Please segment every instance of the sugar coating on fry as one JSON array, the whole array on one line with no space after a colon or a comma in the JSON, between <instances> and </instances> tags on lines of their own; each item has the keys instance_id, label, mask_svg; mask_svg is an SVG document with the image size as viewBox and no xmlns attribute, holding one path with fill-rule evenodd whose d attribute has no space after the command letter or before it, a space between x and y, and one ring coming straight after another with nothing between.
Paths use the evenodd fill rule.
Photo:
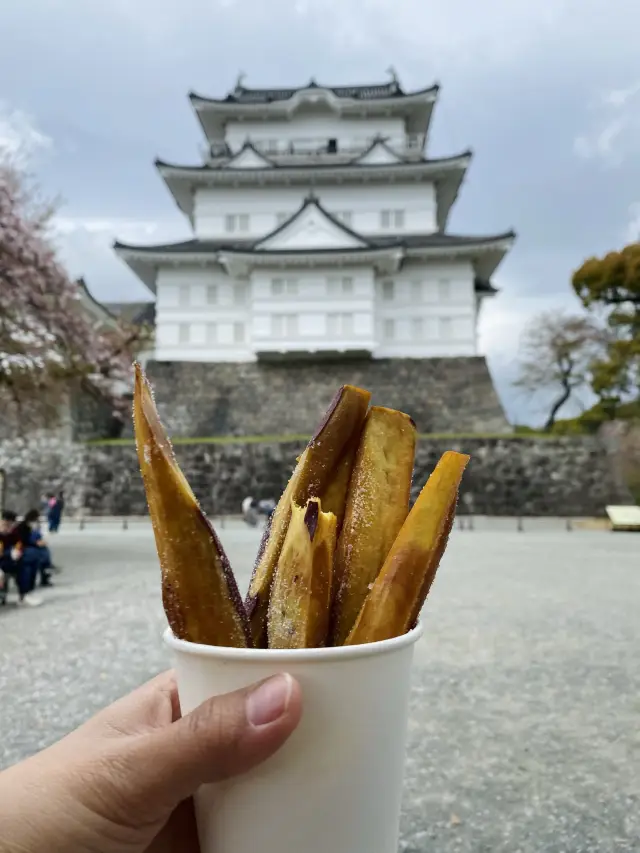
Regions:
<instances>
[{"instance_id":1,"label":"sugar coating on fry","mask_svg":"<svg viewBox=\"0 0 640 853\"><path fill-rule=\"evenodd\" d=\"M321 647L326 645L329 625L332 568L336 539L336 517L331 513L323 512L319 500L311 498L304 508L294 504L291 519L275 573L268 609L268 648L291 649Z\"/></svg>"},{"instance_id":2,"label":"sugar coating on fry","mask_svg":"<svg viewBox=\"0 0 640 853\"><path fill-rule=\"evenodd\" d=\"M404 634L415 624L434 579L452 527L460 481L470 456L449 450L443 455L420 494L392 547L378 576L365 600L356 622L344 645L354 645L379 641Z\"/></svg>"},{"instance_id":3,"label":"sugar coating on fry","mask_svg":"<svg viewBox=\"0 0 640 853\"><path fill-rule=\"evenodd\" d=\"M335 467L354 433L360 429L365 417L370 398L370 392L346 384L340 388L327 411L319 428L299 459L292 476L274 512L261 544L245 604L250 621L253 640L255 647L264 647L267 642L267 619L270 591L276 566L284 543L292 512L292 505L305 506L310 498L320 496L333 475Z\"/></svg>"},{"instance_id":4,"label":"sugar coating on fry","mask_svg":"<svg viewBox=\"0 0 640 853\"><path fill-rule=\"evenodd\" d=\"M170 627L176 637L191 642L219 646L247 647L251 645L249 626L237 585L221 543L198 503L176 460L168 438L160 422L150 387L140 365L135 365L134 424L138 458L146 493L162 574L162 594L164 607Z\"/></svg>"},{"instance_id":5,"label":"sugar coating on fry","mask_svg":"<svg viewBox=\"0 0 640 853\"><path fill-rule=\"evenodd\" d=\"M357 452L346 501L345 517L336 552L334 568L334 582L337 586L333 617L332 642L335 646L343 644L354 625L371 586L377 577L392 546L408 514L416 441L416 428L410 417L402 412L381 407L372 407L367 416Z\"/></svg>"}]
</instances>

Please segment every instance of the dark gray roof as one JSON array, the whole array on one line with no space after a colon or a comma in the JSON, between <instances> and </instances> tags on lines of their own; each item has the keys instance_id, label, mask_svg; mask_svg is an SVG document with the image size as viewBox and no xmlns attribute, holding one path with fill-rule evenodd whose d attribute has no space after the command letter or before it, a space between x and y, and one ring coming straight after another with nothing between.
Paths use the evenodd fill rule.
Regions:
<instances>
[{"instance_id":1,"label":"dark gray roof","mask_svg":"<svg viewBox=\"0 0 640 853\"><path fill-rule=\"evenodd\" d=\"M325 170L346 169L355 166L368 169L384 169L390 166L415 166L420 165L445 166L460 159L472 156L472 151L468 149L450 157L410 159L397 154L390 149L382 139L370 145L364 152L347 161L315 163L284 163L276 161L255 148L251 142L246 142L240 151L251 149L269 164L268 169L276 169L282 171L302 170L307 169L314 172ZM203 164L199 165L181 165L162 160L158 158L153 162L157 169L167 168L176 169L194 174L225 170L229 162L239 155L239 151L236 155L218 165ZM361 161L372 148L380 144L399 158L397 163L362 163ZM250 167L251 173L260 172L260 168ZM243 171L241 168L233 171Z\"/></svg>"},{"instance_id":2,"label":"dark gray roof","mask_svg":"<svg viewBox=\"0 0 640 853\"><path fill-rule=\"evenodd\" d=\"M310 193L305 199L301 207L286 220L269 233L258 239L242 240L202 240L197 238L178 243L149 246L134 246L118 242L114 243L114 249L133 250L142 252L172 254L204 253L220 251L241 252L267 251L279 254L309 253L309 250L264 250L260 248L261 244L283 231L303 213L307 207L314 206L330 221L338 228L350 236L363 242L364 246L349 251L366 251L395 248L460 248L491 243L496 241L515 238L515 234L512 230L498 235L479 237L447 234L438 232L430 234L374 235L370 236L361 234L348 227L324 208L314 194ZM330 248L312 250L314 254L329 253L336 250Z\"/></svg>"},{"instance_id":3,"label":"dark gray roof","mask_svg":"<svg viewBox=\"0 0 640 853\"><path fill-rule=\"evenodd\" d=\"M500 234L488 236L454 235L438 233L428 234L411 234L376 236L355 235L360 239L369 244L361 249L353 249L348 251L369 251L373 249L398 248L460 248L486 244L515 238L515 232L511 230ZM114 249L129 250L150 254L159 253L168 254L213 253L218 251L253 252L257 243L266 240L265 236L260 241L250 240L209 240L193 239L177 243L161 244L151 246L126 244L118 242L114 243ZM329 248L327 249L314 249L313 253L331 252L336 250ZM289 253L302 250L285 250ZM303 253L308 254L310 250L305 249Z\"/></svg>"},{"instance_id":4,"label":"dark gray roof","mask_svg":"<svg viewBox=\"0 0 640 853\"><path fill-rule=\"evenodd\" d=\"M223 99L210 98L201 96L193 92L189 94L190 100L218 104L240 105L265 104L289 100L298 92L314 88L327 90L333 93L337 98L346 98L366 101L393 98L400 98L430 92L437 93L439 88L438 84L413 92L405 92L395 79L381 84L356 85L348 86L323 86L312 79L308 84L299 87L267 88L252 89L239 85Z\"/></svg>"},{"instance_id":5,"label":"dark gray roof","mask_svg":"<svg viewBox=\"0 0 640 853\"><path fill-rule=\"evenodd\" d=\"M135 325L142 325L144 324L155 325L155 302L124 302L122 303L106 303L105 306L111 314L122 319L126 322Z\"/></svg>"}]
</instances>

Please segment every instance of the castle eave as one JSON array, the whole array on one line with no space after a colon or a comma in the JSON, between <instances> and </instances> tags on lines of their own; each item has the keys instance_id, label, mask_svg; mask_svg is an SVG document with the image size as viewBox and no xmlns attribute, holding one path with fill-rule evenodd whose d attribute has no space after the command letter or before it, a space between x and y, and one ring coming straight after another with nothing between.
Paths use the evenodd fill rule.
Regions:
<instances>
[{"instance_id":1,"label":"castle eave","mask_svg":"<svg viewBox=\"0 0 640 853\"><path fill-rule=\"evenodd\" d=\"M230 120L236 121L275 118L290 118L301 106L314 105L330 109L338 115L366 116L387 115L405 117L408 132L426 134L439 89L437 84L427 88L406 93L398 86L342 87L325 87L313 83L303 88L272 90L251 90L240 88L223 99L208 98L193 92L189 93L189 99L208 139L214 141L223 138L225 124Z\"/></svg>"}]
</instances>

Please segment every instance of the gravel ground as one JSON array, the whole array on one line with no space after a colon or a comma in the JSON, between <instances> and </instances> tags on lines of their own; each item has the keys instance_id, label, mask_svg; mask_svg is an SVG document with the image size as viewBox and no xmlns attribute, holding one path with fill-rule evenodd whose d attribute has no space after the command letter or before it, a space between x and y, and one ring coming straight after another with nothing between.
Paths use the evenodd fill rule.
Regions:
<instances>
[{"instance_id":1,"label":"gravel ground","mask_svg":"<svg viewBox=\"0 0 640 853\"><path fill-rule=\"evenodd\" d=\"M561 522L527 525L524 533L515 531L513 523L479 524L474 532L456 530L425 613L425 635L416 650L401 850L407 853L618 853L640 850L640 647L638 640L640 593L640 535L564 530ZM54 540L55 558L64 568L42 609L18 609L10 604L0 610L0 766L6 766L49 744L98 709L168 665L160 637L163 623L152 535L145 523L124 530L112 523L82 529L68 527ZM246 584L260 533L232 521L220 532L243 588Z\"/></svg>"}]
</instances>

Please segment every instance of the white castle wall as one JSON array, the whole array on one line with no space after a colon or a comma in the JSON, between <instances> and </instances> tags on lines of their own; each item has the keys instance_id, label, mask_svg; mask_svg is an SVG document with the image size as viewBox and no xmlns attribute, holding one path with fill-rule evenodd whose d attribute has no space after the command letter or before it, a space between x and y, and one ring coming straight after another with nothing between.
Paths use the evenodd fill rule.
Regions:
<instances>
[{"instance_id":1,"label":"white castle wall","mask_svg":"<svg viewBox=\"0 0 640 853\"><path fill-rule=\"evenodd\" d=\"M286 216L290 216L298 210L309 191L313 189L324 208L341 219L355 231L369 235L408 233L432 233L437 229L435 187L430 183L397 183L384 186L324 186L316 179L314 186L306 188L265 186L226 188L202 188L196 192L194 211L195 234L202 239L255 238L265 235L275 228ZM233 222L227 219L234 216Z\"/></svg>"},{"instance_id":2,"label":"white castle wall","mask_svg":"<svg viewBox=\"0 0 640 853\"><path fill-rule=\"evenodd\" d=\"M371 350L375 357L417 358L476 355L476 301L471 264L463 262L406 263L401 272L392 276L377 276L371 267L317 268L288 271L276 268L257 268L248 280L231 279L222 268L192 267L160 270L158 280L156 358L160 360L225 361L253 361L258 352Z\"/></svg>"}]
</instances>

